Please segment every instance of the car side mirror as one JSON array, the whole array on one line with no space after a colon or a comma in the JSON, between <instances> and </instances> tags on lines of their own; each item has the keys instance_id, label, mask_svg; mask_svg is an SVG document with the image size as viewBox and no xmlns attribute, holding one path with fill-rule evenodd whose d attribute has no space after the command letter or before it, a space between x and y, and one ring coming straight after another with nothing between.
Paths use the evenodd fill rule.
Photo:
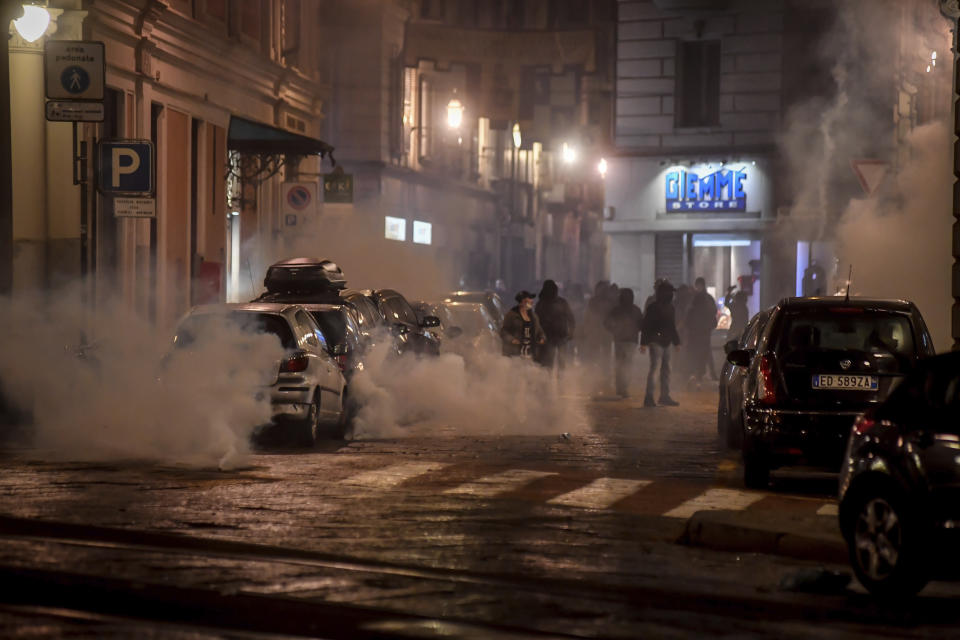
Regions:
<instances>
[{"instance_id":1,"label":"car side mirror","mask_svg":"<svg viewBox=\"0 0 960 640\"><path fill-rule=\"evenodd\" d=\"M455 326L448 328L445 332L445 336L449 338L454 339L462 335L464 330L460 327Z\"/></svg>"},{"instance_id":2,"label":"car side mirror","mask_svg":"<svg viewBox=\"0 0 960 640\"><path fill-rule=\"evenodd\" d=\"M401 336L405 335L409 332L409 328L406 324L400 323L394 323L392 326L392 330L395 335Z\"/></svg>"},{"instance_id":3,"label":"car side mirror","mask_svg":"<svg viewBox=\"0 0 960 640\"><path fill-rule=\"evenodd\" d=\"M428 315L423 317L423 321L421 326L427 328L433 328L441 326L440 319L436 316Z\"/></svg>"},{"instance_id":4,"label":"car side mirror","mask_svg":"<svg viewBox=\"0 0 960 640\"><path fill-rule=\"evenodd\" d=\"M734 349L727 354L727 361L734 365L741 367L748 367L752 359L753 353L751 350L739 349Z\"/></svg>"},{"instance_id":5,"label":"car side mirror","mask_svg":"<svg viewBox=\"0 0 960 640\"><path fill-rule=\"evenodd\" d=\"M729 340L724 345L724 351L726 355L737 349L738 344L738 340Z\"/></svg>"}]
</instances>

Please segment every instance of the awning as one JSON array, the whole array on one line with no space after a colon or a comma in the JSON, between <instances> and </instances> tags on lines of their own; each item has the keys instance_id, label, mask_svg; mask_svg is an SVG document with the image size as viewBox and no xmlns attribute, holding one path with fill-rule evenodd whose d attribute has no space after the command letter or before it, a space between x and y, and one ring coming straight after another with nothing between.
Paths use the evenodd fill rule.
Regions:
<instances>
[{"instance_id":1,"label":"awning","mask_svg":"<svg viewBox=\"0 0 960 640\"><path fill-rule=\"evenodd\" d=\"M231 115L229 126L227 143L228 149L242 153L256 154L319 155L324 156L330 154L334 151L334 147L320 140L293 133L257 122Z\"/></svg>"}]
</instances>

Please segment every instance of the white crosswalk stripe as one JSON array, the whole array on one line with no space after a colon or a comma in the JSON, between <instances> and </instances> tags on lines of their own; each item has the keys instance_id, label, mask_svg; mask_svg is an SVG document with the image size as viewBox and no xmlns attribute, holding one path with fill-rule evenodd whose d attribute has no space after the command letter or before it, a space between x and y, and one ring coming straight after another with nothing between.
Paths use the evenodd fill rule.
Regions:
<instances>
[{"instance_id":1,"label":"white crosswalk stripe","mask_svg":"<svg viewBox=\"0 0 960 640\"><path fill-rule=\"evenodd\" d=\"M633 480L603 477L597 479L585 486L550 499L548 503L569 506L598 509L606 509L618 501L631 495L640 489L652 483L650 480Z\"/></svg>"},{"instance_id":2,"label":"white crosswalk stripe","mask_svg":"<svg viewBox=\"0 0 960 640\"><path fill-rule=\"evenodd\" d=\"M745 492L737 490L717 488L708 490L694 498L688 500L677 507L663 514L667 517L680 518L688 518L698 511L711 510L743 510L766 496L761 493Z\"/></svg>"},{"instance_id":3,"label":"white crosswalk stripe","mask_svg":"<svg viewBox=\"0 0 960 640\"><path fill-rule=\"evenodd\" d=\"M513 469L497 474L484 477L472 482L465 483L444 491L445 494L462 495L469 495L479 497L491 497L514 490L540 478L558 474L547 472L517 469Z\"/></svg>"},{"instance_id":4,"label":"white crosswalk stripe","mask_svg":"<svg viewBox=\"0 0 960 640\"><path fill-rule=\"evenodd\" d=\"M444 468L449 465L442 463L420 462L393 465L383 468L365 472L352 476L340 481L341 484L354 485L376 488L386 489L394 487L411 478Z\"/></svg>"}]
</instances>

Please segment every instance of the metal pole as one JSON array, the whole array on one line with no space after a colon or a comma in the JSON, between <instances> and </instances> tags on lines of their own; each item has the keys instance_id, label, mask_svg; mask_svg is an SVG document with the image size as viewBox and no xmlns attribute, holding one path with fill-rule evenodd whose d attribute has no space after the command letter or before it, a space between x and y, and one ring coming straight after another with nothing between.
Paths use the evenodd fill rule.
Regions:
<instances>
[{"instance_id":1,"label":"metal pole","mask_svg":"<svg viewBox=\"0 0 960 640\"><path fill-rule=\"evenodd\" d=\"M12 153L10 75L9 46L9 28L11 20L19 16L22 11L18 5L8 0L0 0L0 27L2 27L2 43L0 47L0 295L11 293L13 285L13 210L12 187Z\"/></svg>"},{"instance_id":2,"label":"metal pole","mask_svg":"<svg viewBox=\"0 0 960 640\"><path fill-rule=\"evenodd\" d=\"M960 28L960 2L956 0L938 0L941 13L953 23L953 40L952 49L954 74L953 79L953 106L952 111L954 126L954 137L953 141L954 159L953 172L954 176L952 208L954 219L952 227L952 253L954 261L952 268L952 290L953 302L951 312L951 333L953 340L952 350L960 350L960 93L960 58L958 58L958 30Z\"/></svg>"}]
</instances>

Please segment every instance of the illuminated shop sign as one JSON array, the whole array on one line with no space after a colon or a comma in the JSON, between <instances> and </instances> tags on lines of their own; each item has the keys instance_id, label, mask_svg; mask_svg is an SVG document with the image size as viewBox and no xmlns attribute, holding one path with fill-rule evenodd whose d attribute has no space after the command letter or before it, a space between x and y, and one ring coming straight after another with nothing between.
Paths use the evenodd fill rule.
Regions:
<instances>
[{"instance_id":1,"label":"illuminated shop sign","mask_svg":"<svg viewBox=\"0 0 960 640\"><path fill-rule=\"evenodd\" d=\"M743 185L747 179L746 171L723 168L715 172L705 175L680 169L670 171L665 175L666 212L695 211L746 211L746 196Z\"/></svg>"}]
</instances>

